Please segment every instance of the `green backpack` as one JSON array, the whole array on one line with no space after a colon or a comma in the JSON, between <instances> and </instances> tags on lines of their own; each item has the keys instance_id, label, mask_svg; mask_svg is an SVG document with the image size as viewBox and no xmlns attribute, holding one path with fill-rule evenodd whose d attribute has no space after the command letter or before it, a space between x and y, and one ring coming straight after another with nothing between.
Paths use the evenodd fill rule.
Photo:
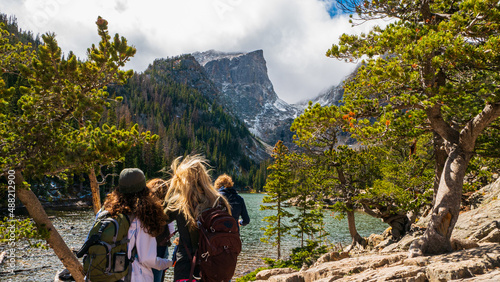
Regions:
<instances>
[{"instance_id":1,"label":"green backpack","mask_svg":"<svg viewBox=\"0 0 500 282\"><path fill-rule=\"evenodd\" d=\"M129 260L127 256L127 245L128 241L127 237L130 224L130 220L127 216L122 214L112 217L109 216L109 212L102 209L89 233L87 240L77 254L78 259L83 257L84 269L84 273L88 281L97 282L117 281L123 278L129 273L132 260Z\"/></svg>"}]
</instances>

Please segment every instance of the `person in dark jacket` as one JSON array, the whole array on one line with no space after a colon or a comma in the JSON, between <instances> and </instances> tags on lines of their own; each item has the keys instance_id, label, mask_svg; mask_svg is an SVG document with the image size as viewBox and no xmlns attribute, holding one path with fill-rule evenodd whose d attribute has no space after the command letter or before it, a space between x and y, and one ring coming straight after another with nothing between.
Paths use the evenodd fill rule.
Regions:
<instances>
[{"instance_id":1,"label":"person in dark jacket","mask_svg":"<svg viewBox=\"0 0 500 282\"><path fill-rule=\"evenodd\" d=\"M227 173L219 176L216 180L214 184L215 188L225 197L231 206L231 212L234 219L242 226L249 224L250 220L246 207L244 200L236 191L233 187L234 184L231 177Z\"/></svg>"}]
</instances>

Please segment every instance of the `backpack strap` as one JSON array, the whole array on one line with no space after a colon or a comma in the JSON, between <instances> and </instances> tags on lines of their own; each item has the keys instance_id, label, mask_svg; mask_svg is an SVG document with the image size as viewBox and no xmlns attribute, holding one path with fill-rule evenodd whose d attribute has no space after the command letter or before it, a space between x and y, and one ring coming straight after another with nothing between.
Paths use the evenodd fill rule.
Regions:
<instances>
[{"instance_id":1,"label":"backpack strap","mask_svg":"<svg viewBox=\"0 0 500 282\"><path fill-rule=\"evenodd\" d=\"M131 252L131 258L129 259L129 263L133 263L135 260L137 256L137 249L135 245L134 246Z\"/></svg>"},{"instance_id":2,"label":"backpack strap","mask_svg":"<svg viewBox=\"0 0 500 282\"><path fill-rule=\"evenodd\" d=\"M137 249L135 243L134 246L131 252L131 257L129 260L127 255L126 258L127 260L128 258L128 263L131 264L132 264L136 257L137 253ZM124 214L123 214L128 222L129 224L129 229L132 223L135 218L135 215L133 214L128 214L130 215ZM119 244L123 244L123 243L127 244L127 248L130 240L128 238L128 230L127 232L127 236L123 239L119 242L122 242ZM131 272L132 271L129 271L129 275ZM126 242L123 242L124 241ZM130 277L129 278L130 280Z\"/></svg>"},{"instance_id":3,"label":"backpack strap","mask_svg":"<svg viewBox=\"0 0 500 282\"><path fill-rule=\"evenodd\" d=\"M126 215L128 214L123 214L127 220L129 224L129 226L130 226L132 222L135 218L135 215L134 214Z\"/></svg>"},{"instance_id":4,"label":"backpack strap","mask_svg":"<svg viewBox=\"0 0 500 282\"><path fill-rule=\"evenodd\" d=\"M137 233L138 231L137 226L137 222L136 224L136 228L134 234L135 239L134 242L134 247L133 245L131 252L131 256L129 260L131 262L129 263L133 263L137 257L137 249L136 245L137 239ZM131 214L126 217L129 219L130 225L130 227L135 219L135 215L133 214Z\"/></svg>"},{"instance_id":5,"label":"backpack strap","mask_svg":"<svg viewBox=\"0 0 500 282\"><path fill-rule=\"evenodd\" d=\"M171 233L168 224L166 224L162 233L157 236L156 237L157 246L170 246L171 244L170 240L175 234L178 230L176 230Z\"/></svg>"},{"instance_id":6,"label":"backpack strap","mask_svg":"<svg viewBox=\"0 0 500 282\"><path fill-rule=\"evenodd\" d=\"M104 230L112 221L110 220L104 220L102 224L101 225L100 230L99 228L97 235L98 233L99 237L100 239ZM113 223L115 224L115 230L117 227L117 223Z\"/></svg>"},{"instance_id":7,"label":"backpack strap","mask_svg":"<svg viewBox=\"0 0 500 282\"><path fill-rule=\"evenodd\" d=\"M113 237L113 242L116 242L118 234L119 228L119 224L117 220L113 218L109 218L105 220L105 221L101 227L100 231L99 229L100 234L102 234L101 229L103 230L103 226L105 228L109 223L113 223L115 227L115 233Z\"/></svg>"},{"instance_id":8,"label":"backpack strap","mask_svg":"<svg viewBox=\"0 0 500 282\"><path fill-rule=\"evenodd\" d=\"M96 233L89 237L81 248L77 253L76 256L79 258L83 257L88 251L90 247L96 244L99 244L100 241L104 230L110 223L110 221L106 220L104 220L102 224L97 233ZM116 224L115 227L117 227Z\"/></svg>"}]
</instances>

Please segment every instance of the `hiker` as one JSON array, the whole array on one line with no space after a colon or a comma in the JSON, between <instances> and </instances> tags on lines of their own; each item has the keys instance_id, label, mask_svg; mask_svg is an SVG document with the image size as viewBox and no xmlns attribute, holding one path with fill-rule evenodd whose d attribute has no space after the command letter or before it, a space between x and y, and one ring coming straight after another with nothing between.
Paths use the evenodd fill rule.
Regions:
<instances>
[{"instance_id":1,"label":"hiker","mask_svg":"<svg viewBox=\"0 0 500 282\"><path fill-rule=\"evenodd\" d=\"M244 200L237 192L233 187L234 184L231 177L226 174L221 174L216 180L214 185L217 190L226 198L229 203L231 207L231 213L233 217L238 223L242 226L249 224L250 220L246 207Z\"/></svg>"},{"instance_id":2,"label":"hiker","mask_svg":"<svg viewBox=\"0 0 500 282\"><path fill-rule=\"evenodd\" d=\"M171 222L170 224L166 225L163 229L162 233L156 237L157 247L157 256L161 258L168 258L169 254L168 250L168 246L170 246L170 240L171 234L174 234L175 230L175 223ZM168 182L160 178L156 178L148 181L146 186L151 190L152 194L158 201L163 202L168 189ZM160 282L164 280L165 270L158 270L153 267L154 282Z\"/></svg>"},{"instance_id":3,"label":"hiker","mask_svg":"<svg viewBox=\"0 0 500 282\"><path fill-rule=\"evenodd\" d=\"M218 199L222 202L229 211L230 208L229 203L222 197L212 185L212 182L207 170L207 161L202 157L198 155L184 157L181 163L181 157L175 159L171 166L172 177L169 181L169 189L165 198L164 211L167 217L167 222L176 221L179 235L179 242L178 249L176 253L177 260L174 269L174 281L179 282L183 282L188 281L191 275L191 261L198 247L199 237L197 226L197 218L204 209L211 208ZM195 267L192 274L194 278L200 277L199 267Z\"/></svg>"},{"instance_id":4,"label":"hiker","mask_svg":"<svg viewBox=\"0 0 500 282\"><path fill-rule=\"evenodd\" d=\"M158 257L156 251L157 244L155 237L161 233L166 223L166 219L159 202L154 199L149 188L147 188L144 174L140 169L134 168L126 168L120 174L118 187L106 197L103 207L107 211L113 216L119 214L126 214L132 220L128 232L128 238L127 255L129 259L135 258L132 263L131 280L124 281L153 281L153 275L152 268L163 270L173 265L172 261L165 258Z\"/></svg>"}]
</instances>

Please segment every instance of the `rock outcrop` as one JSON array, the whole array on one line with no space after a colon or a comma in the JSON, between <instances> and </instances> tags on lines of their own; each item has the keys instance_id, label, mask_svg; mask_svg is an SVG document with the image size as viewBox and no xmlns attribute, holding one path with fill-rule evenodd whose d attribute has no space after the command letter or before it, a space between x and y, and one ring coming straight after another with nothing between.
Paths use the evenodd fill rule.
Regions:
<instances>
[{"instance_id":1,"label":"rock outcrop","mask_svg":"<svg viewBox=\"0 0 500 282\"><path fill-rule=\"evenodd\" d=\"M322 281L411 281L420 282L429 281L434 282L473 278L473 280L461 280L465 281L489 281L500 281L500 273L496 268L500 267L500 244L490 243L474 248L441 255L408 258L408 252L398 252L390 254L374 254L345 258L337 261L325 262L305 270L291 273L274 270L277 275L271 276L258 274L257 279L273 282L299 282Z\"/></svg>"},{"instance_id":2,"label":"rock outcrop","mask_svg":"<svg viewBox=\"0 0 500 282\"><path fill-rule=\"evenodd\" d=\"M500 226L500 177L496 181L482 188L469 197L474 198L475 206L472 206L470 211L460 214L454 229L452 236L459 238L467 238L472 240L476 240L480 242L500 242L500 240L493 238L483 239L489 236L495 237L499 236L494 234L490 235L493 232L498 234Z\"/></svg>"}]
</instances>

